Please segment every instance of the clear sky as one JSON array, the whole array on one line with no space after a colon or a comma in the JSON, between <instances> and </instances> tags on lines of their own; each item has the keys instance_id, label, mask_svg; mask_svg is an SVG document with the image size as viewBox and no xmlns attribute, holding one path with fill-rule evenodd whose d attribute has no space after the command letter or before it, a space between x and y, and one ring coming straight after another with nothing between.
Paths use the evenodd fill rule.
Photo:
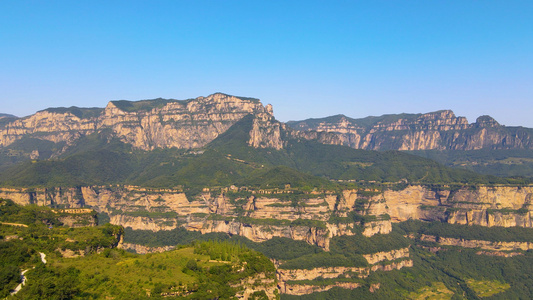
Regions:
<instances>
[{"instance_id":1,"label":"clear sky","mask_svg":"<svg viewBox=\"0 0 533 300\"><path fill-rule=\"evenodd\" d=\"M443 1L286 1L177 0L133 1L45 1L1 0L0 5L0 112L24 116L45 108L63 106L104 107L109 100L166 98L185 99L219 92L259 98L264 104L271 103L277 118L283 121L322 117L341 113L354 118L395 113L417 113L449 109L473 122L480 115L491 115L502 124L533 127L533 1Z\"/></svg>"}]
</instances>

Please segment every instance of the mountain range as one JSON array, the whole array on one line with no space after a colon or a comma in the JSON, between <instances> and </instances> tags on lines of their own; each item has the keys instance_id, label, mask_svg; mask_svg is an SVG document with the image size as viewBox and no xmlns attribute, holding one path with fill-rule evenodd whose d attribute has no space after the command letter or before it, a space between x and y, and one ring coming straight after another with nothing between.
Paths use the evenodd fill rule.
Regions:
<instances>
[{"instance_id":1,"label":"mountain range","mask_svg":"<svg viewBox=\"0 0 533 300\"><path fill-rule=\"evenodd\" d=\"M296 141L306 143L315 143L346 146L357 149L386 151L391 150L400 150L435 160L445 165L464 168L488 175L533 177L533 129L520 127L507 127L499 124L489 116L480 117L470 125L464 117L457 117L450 111L446 110L423 114L403 114L355 119L340 115L325 118L283 123L276 120L271 105L264 106L257 98L238 97L217 93L209 96L186 100L164 99L133 101L112 101L104 108L49 108L23 118L8 116L0 118L0 169L25 161L64 158L77 152L91 149L86 140L104 139L108 149L111 140L133 151L147 153L155 150L162 151L201 150L247 116L253 115L250 127L246 129L246 144L256 149L272 149L283 152Z\"/></svg>"},{"instance_id":2,"label":"mountain range","mask_svg":"<svg viewBox=\"0 0 533 300\"><path fill-rule=\"evenodd\" d=\"M129 282L158 297L173 294L195 299L195 293L219 291L203 285L207 273L222 279L211 264L224 264L228 275L236 276L228 295L242 292L244 299L278 299L311 298L418 299L434 294L473 300L494 295L508 299L532 297L532 258L533 203L531 129L503 126L485 115L472 124L448 111L420 114L404 114L356 119L340 116L283 123L275 119L271 105L264 106L258 99L218 94L186 100L162 99L134 101L112 101L104 108L50 108L24 118L0 117L0 199L0 217L0 246L39 248L48 240L46 251L53 263L42 270L55 270L56 277L71 278L74 271L81 272L80 290L70 289L74 299L81 299L91 290L95 298L121 294L104 281L123 286L127 264L138 273L142 264L155 280ZM232 249L234 241L255 249L272 260L260 259L270 272L250 272L268 281L238 277L241 259L234 259L225 252L209 259L199 256L190 266L181 253L196 254L201 243L190 244L193 240L232 240L222 245L210 242L204 246ZM94 251L88 251L73 233L108 233L112 227L84 228L96 224L95 217L102 223L110 223L126 235L116 247L139 253L161 252L177 248L177 252L132 259L123 250L104 249L110 246L94 240ZM14 287L26 261L32 261L29 256L10 269L8 283ZM179 270L169 270L163 260L171 255L183 260ZM106 280L96 281L96 271L109 262L113 267ZM30 284L21 295L36 293L37 271L29 271ZM191 285L173 281L172 276L183 273L190 274ZM152 257L158 258L160 266L146 263ZM55 219L54 229L42 224ZM171 276L163 283L155 279L160 276ZM250 268L255 256L247 256ZM60 232L64 241L55 240Z\"/></svg>"}]
</instances>

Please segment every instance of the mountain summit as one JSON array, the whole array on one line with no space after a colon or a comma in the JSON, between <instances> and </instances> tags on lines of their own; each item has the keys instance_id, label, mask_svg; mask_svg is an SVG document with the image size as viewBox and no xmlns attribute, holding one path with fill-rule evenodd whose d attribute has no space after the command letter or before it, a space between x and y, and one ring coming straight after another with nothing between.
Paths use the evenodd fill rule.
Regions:
<instances>
[{"instance_id":1,"label":"mountain summit","mask_svg":"<svg viewBox=\"0 0 533 300\"><path fill-rule=\"evenodd\" d=\"M232 96L220 93L216 93L209 96L186 100L161 99L134 101L112 101L104 108L52 108L40 111L31 116L0 125L0 146L6 147L18 141L31 138L70 145L81 137L97 132L107 131L124 142L132 145L136 148L144 150L152 150L156 148L170 148L175 147L179 149L198 148L202 147L224 132L236 122L248 114L260 114L271 115L272 108L263 106L258 99Z\"/></svg>"}]
</instances>

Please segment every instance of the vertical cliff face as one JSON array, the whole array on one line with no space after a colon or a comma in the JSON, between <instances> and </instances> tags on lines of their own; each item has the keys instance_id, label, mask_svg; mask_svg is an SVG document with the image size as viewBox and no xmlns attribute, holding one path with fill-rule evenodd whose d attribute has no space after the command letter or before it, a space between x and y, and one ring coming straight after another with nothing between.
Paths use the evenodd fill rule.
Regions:
<instances>
[{"instance_id":1,"label":"vertical cliff face","mask_svg":"<svg viewBox=\"0 0 533 300\"><path fill-rule=\"evenodd\" d=\"M246 236L253 240L263 241L276 236L294 238L327 248L331 237L342 235L354 235L354 226L361 226L362 234L369 236L379 233L384 234L391 232L391 222L399 222L411 219L486 226L521 227L533 228L533 186L499 186L491 187L485 186L457 188L452 189L446 186L429 188L424 186L414 185L401 190L389 190L363 195L356 190L346 190L338 195L332 192L318 195L309 194L296 205L274 193L266 194L259 190L248 196L235 199L226 195L224 191L216 192L206 192L190 200L182 191L169 189L155 190L136 187L94 187L35 189L0 189L0 198L11 199L21 205L33 204L74 208L91 207L110 215L112 223L136 229L169 230L179 226L203 232L223 232ZM351 219L349 215L352 211L366 218L361 224ZM331 221L332 217L342 218L339 222Z\"/></svg>"},{"instance_id":2,"label":"vertical cliff face","mask_svg":"<svg viewBox=\"0 0 533 300\"><path fill-rule=\"evenodd\" d=\"M260 113L256 115L253 121L252 128L249 132L250 138L247 145L257 148L273 148L278 150L283 148L284 144L284 141L282 136L284 131L286 130L286 126L279 122L274 119L272 107L271 105L267 105L265 112Z\"/></svg>"},{"instance_id":3,"label":"vertical cliff face","mask_svg":"<svg viewBox=\"0 0 533 300\"><path fill-rule=\"evenodd\" d=\"M452 111L444 110L431 113L419 114L386 115L379 117L369 117L362 119L352 119L342 115L319 119L311 119L286 123L293 128L302 131L314 130L320 132L327 132L336 134L343 144L357 149L376 150L465 150L490 149L533 149L533 130L525 128L502 126L492 118L488 116L480 116L475 123L471 124L463 117L456 117Z\"/></svg>"},{"instance_id":4,"label":"vertical cliff face","mask_svg":"<svg viewBox=\"0 0 533 300\"><path fill-rule=\"evenodd\" d=\"M251 143L260 147L265 145L275 148L279 147L279 128L262 129L261 122L267 123L272 116L272 107L263 107L259 100L250 98L241 98L218 93L210 96L187 100L169 100L161 99L132 102L128 101L110 101L105 109L92 109L62 108L45 110L28 117L8 122L0 127L0 147L5 147L24 137L29 137L46 140L56 143L65 142L69 145L80 137L104 130L110 130L115 136L139 149L150 150L157 148L196 148L204 146L245 116L249 114L258 114L258 125L253 131L267 131L261 133L266 137L261 140L256 135Z\"/></svg>"},{"instance_id":5,"label":"vertical cliff face","mask_svg":"<svg viewBox=\"0 0 533 300\"><path fill-rule=\"evenodd\" d=\"M179 101L171 101L147 110L135 110L118 101L109 103L99 120L100 127L107 127L112 129L114 133L124 141L131 144L140 149L149 150L156 148L196 148L204 146L245 116L249 114L263 114L268 115L267 109L256 99L244 99L222 94L214 94L207 97L200 97L193 100Z\"/></svg>"},{"instance_id":6,"label":"vertical cliff face","mask_svg":"<svg viewBox=\"0 0 533 300\"><path fill-rule=\"evenodd\" d=\"M61 112L57 112L45 110L28 117L14 120L0 127L0 146L7 146L19 139L25 136L33 136L38 138L56 143L61 142L65 142L70 143L81 136L93 133L97 128L97 123L94 118L80 118L69 111Z\"/></svg>"}]
</instances>

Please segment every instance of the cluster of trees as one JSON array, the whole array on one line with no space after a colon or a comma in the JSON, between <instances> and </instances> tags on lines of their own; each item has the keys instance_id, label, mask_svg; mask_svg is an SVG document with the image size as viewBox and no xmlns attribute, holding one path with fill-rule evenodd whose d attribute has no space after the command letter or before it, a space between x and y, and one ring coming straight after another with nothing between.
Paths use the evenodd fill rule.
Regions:
<instances>
[{"instance_id":1,"label":"cluster of trees","mask_svg":"<svg viewBox=\"0 0 533 300\"><path fill-rule=\"evenodd\" d=\"M27 247L36 248L53 252L57 249L69 249L75 251L82 250L86 252L96 251L99 247L110 247L116 245L120 237L123 233L123 228L119 226L108 224L102 226L94 227L71 228L63 227L58 218L64 214L56 214L48 207L33 205L22 206L15 204L12 200L0 199L0 221L10 223L24 224L28 227L12 226L1 226L0 235L13 235L22 240Z\"/></svg>"},{"instance_id":2,"label":"cluster of trees","mask_svg":"<svg viewBox=\"0 0 533 300\"><path fill-rule=\"evenodd\" d=\"M467 225L453 224L438 222L426 222L411 220L394 225L401 231L408 233L416 233L444 237L450 237L471 240L481 240L497 242L533 242L533 229L521 227L501 227L497 226L493 227L488 227L476 225Z\"/></svg>"},{"instance_id":3,"label":"cluster of trees","mask_svg":"<svg viewBox=\"0 0 533 300\"><path fill-rule=\"evenodd\" d=\"M122 227L109 224L97 227L67 228L57 225L50 226L53 214L49 208L32 206L18 206L11 201L0 199L0 221L16 221L29 226L0 225L0 297L6 297L20 281L21 270L30 269L26 274L27 283L21 291L14 296L15 299L101 299L107 297L114 297L118 299L132 299L161 298L162 292L177 292L190 299L233 298L241 288L240 283L244 278L261 274L275 282L275 267L269 259L259 252L250 249L237 241L196 241L193 246L184 246L174 252L150 255L137 255L113 248L117 243L119 236L124 233ZM84 250L86 256L79 259L63 259L56 249ZM189 241L195 240L195 233L171 232L183 242L180 235ZM47 254L48 263L44 265L41 261L39 251ZM266 294L257 292L254 296L260 299ZM100 254L95 251L105 248ZM146 294L147 287L152 295ZM239 264L243 269L234 267Z\"/></svg>"},{"instance_id":4,"label":"cluster of trees","mask_svg":"<svg viewBox=\"0 0 533 300\"><path fill-rule=\"evenodd\" d=\"M481 150L471 150L467 151L455 150L437 151L439 150L412 151L410 153L431 159L445 165L461 168L477 172L477 173L505 177L525 177L523 183L531 182L525 178L533 178L533 150L529 149L507 149L495 150L483 149ZM521 178L514 178L519 184Z\"/></svg>"},{"instance_id":5,"label":"cluster of trees","mask_svg":"<svg viewBox=\"0 0 533 300\"><path fill-rule=\"evenodd\" d=\"M0 298L3 298L9 295L10 291L20 282L21 267L30 261L35 252L33 249L27 247L22 241L16 240L10 241L0 241Z\"/></svg>"}]
</instances>

